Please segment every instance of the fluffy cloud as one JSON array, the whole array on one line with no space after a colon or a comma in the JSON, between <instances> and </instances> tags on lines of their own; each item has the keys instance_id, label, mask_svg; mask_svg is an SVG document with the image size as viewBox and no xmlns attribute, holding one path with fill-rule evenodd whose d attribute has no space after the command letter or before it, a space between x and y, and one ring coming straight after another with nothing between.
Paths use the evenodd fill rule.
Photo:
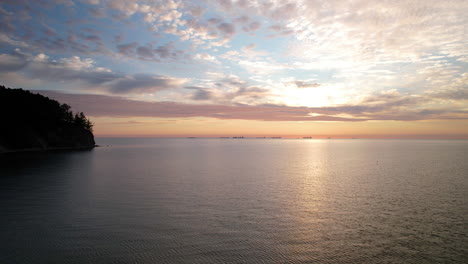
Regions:
<instances>
[{"instance_id":1,"label":"fluffy cloud","mask_svg":"<svg viewBox=\"0 0 468 264\"><path fill-rule=\"evenodd\" d=\"M429 118L460 118L466 110L467 73L468 52L466 35L468 2L459 0L372 1L310 0L285 1L271 0L211 0L189 1L167 0L108 0L58 1L7 0L0 3L0 74L12 84L18 76L58 84L78 83L84 87L121 95L129 93L153 93L161 90L187 86L192 88L172 90L170 99L201 103L258 105L276 103L295 105L326 105L319 101L327 101L332 108L309 109L315 114L338 117L349 115L359 119L390 119L413 120ZM143 69L152 74L135 74L136 69ZM219 76L208 76L207 72L218 72ZM58 9L66 18L56 15Z\"/></svg>"},{"instance_id":2,"label":"fluffy cloud","mask_svg":"<svg viewBox=\"0 0 468 264\"><path fill-rule=\"evenodd\" d=\"M0 57L0 71L3 72L11 72L19 70L25 67L27 62L22 56L21 58L21 54L1 54Z\"/></svg>"},{"instance_id":3,"label":"fluffy cloud","mask_svg":"<svg viewBox=\"0 0 468 264\"><path fill-rule=\"evenodd\" d=\"M222 32L225 36L229 37L229 38L233 36L236 30L234 25L230 23L227 23L223 22L225 23L220 23L217 27L218 30Z\"/></svg>"},{"instance_id":4,"label":"fluffy cloud","mask_svg":"<svg viewBox=\"0 0 468 264\"><path fill-rule=\"evenodd\" d=\"M120 54L130 57L137 58L141 60L150 61L154 61L159 62L163 60L177 60L183 56L184 52L175 48L175 43L171 42L155 47L154 48L152 44L140 45L136 42L128 43L117 45L117 49Z\"/></svg>"},{"instance_id":5,"label":"fluffy cloud","mask_svg":"<svg viewBox=\"0 0 468 264\"><path fill-rule=\"evenodd\" d=\"M95 89L101 89L113 93L153 93L161 90L181 87L186 81L183 79L174 78L152 74L132 74L134 75L113 72L109 69L95 66L95 61L91 59L83 59L77 56L55 60L51 59L46 55L41 53L35 56L17 50L11 54L0 54L0 74L5 74L11 72L18 72L29 78L41 80L45 82L77 82L84 83Z\"/></svg>"}]
</instances>

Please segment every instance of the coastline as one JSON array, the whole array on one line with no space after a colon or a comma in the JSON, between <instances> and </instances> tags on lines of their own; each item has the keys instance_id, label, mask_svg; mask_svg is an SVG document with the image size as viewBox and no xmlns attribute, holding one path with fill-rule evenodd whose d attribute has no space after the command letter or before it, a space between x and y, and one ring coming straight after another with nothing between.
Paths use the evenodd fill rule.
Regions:
<instances>
[{"instance_id":1,"label":"coastline","mask_svg":"<svg viewBox=\"0 0 468 264\"><path fill-rule=\"evenodd\" d=\"M100 146L98 145L93 145L95 146L90 146L70 147L62 147L42 148L36 148L16 149L7 149L1 146L0 147L0 155L5 154L14 153L35 152L59 151L64 151L85 150L90 150Z\"/></svg>"}]
</instances>

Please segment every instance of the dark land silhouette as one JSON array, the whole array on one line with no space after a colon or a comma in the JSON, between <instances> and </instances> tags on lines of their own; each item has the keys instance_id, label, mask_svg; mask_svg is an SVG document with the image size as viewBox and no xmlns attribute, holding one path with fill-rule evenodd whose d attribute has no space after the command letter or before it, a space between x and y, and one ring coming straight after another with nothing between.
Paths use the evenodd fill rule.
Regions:
<instances>
[{"instance_id":1,"label":"dark land silhouette","mask_svg":"<svg viewBox=\"0 0 468 264\"><path fill-rule=\"evenodd\" d=\"M0 152L19 151L71 149L78 149L93 148L95 145L94 136L92 132L93 125L90 121L82 112L73 114L69 105L60 103L47 97L21 89L13 89L0 86L0 112L2 125L0 129Z\"/></svg>"}]
</instances>

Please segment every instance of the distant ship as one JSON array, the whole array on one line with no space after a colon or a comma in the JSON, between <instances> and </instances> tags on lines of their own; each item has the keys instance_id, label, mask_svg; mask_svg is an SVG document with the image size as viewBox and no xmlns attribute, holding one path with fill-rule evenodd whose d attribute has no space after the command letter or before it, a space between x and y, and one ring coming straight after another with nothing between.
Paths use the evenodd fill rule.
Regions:
<instances>
[{"instance_id":1,"label":"distant ship","mask_svg":"<svg viewBox=\"0 0 468 264\"><path fill-rule=\"evenodd\" d=\"M245 137L243 136L236 136L231 138L238 139L242 139Z\"/></svg>"},{"instance_id":2,"label":"distant ship","mask_svg":"<svg viewBox=\"0 0 468 264\"><path fill-rule=\"evenodd\" d=\"M270 137L273 139L281 139L281 137Z\"/></svg>"},{"instance_id":3,"label":"distant ship","mask_svg":"<svg viewBox=\"0 0 468 264\"><path fill-rule=\"evenodd\" d=\"M308 136L310 137L303 137L303 139L312 139L312 137Z\"/></svg>"}]
</instances>

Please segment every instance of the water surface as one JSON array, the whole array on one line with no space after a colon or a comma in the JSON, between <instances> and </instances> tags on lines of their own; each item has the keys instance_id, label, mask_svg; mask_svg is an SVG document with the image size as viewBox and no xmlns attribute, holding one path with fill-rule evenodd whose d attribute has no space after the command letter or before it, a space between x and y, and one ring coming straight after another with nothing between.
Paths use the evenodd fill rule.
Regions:
<instances>
[{"instance_id":1,"label":"water surface","mask_svg":"<svg viewBox=\"0 0 468 264\"><path fill-rule=\"evenodd\" d=\"M9 154L0 156L0 263L465 263L468 255L468 203L468 141L458 140L309 140L275 139L101 139L96 142L104 146L90 151Z\"/></svg>"}]
</instances>

